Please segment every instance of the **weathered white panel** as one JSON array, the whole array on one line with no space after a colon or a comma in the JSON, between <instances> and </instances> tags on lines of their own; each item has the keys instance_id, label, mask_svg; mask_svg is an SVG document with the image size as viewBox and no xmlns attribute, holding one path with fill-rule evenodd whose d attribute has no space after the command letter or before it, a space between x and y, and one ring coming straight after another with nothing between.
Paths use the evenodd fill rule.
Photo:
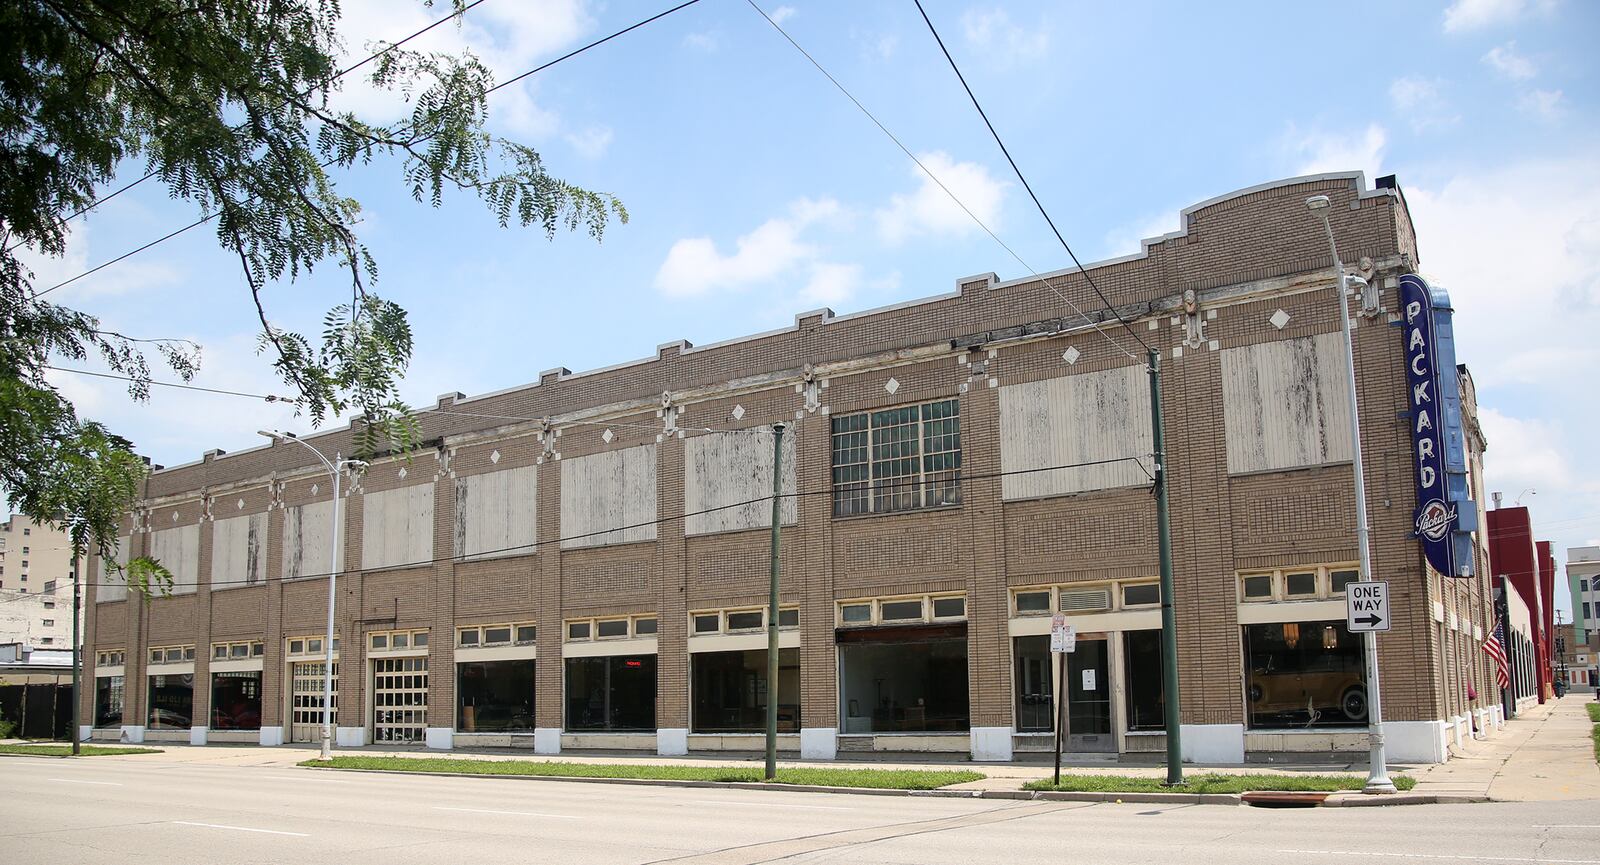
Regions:
<instances>
[{"instance_id":1,"label":"weathered white panel","mask_svg":"<svg viewBox=\"0 0 1600 865\"><path fill-rule=\"evenodd\" d=\"M528 466L459 478L456 482L455 517L455 554L470 559L533 554L536 535L537 472L535 467Z\"/></svg>"},{"instance_id":2,"label":"weathered white panel","mask_svg":"<svg viewBox=\"0 0 1600 865\"><path fill-rule=\"evenodd\" d=\"M565 549L654 540L658 534L653 522L657 517L657 451L653 444L608 452L563 459L561 479L561 547Z\"/></svg>"},{"instance_id":3,"label":"weathered white panel","mask_svg":"<svg viewBox=\"0 0 1600 865\"><path fill-rule=\"evenodd\" d=\"M97 602L123 601L127 596L127 587L123 569L129 561L131 538L126 536L116 538L116 550L112 562L101 561L96 597Z\"/></svg>"},{"instance_id":4,"label":"weathered white panel","mask_svg":"<svg viewBox=\"0 0 1600 865\"><path fill-rule=\"evenodd\" d=\"M773 447L770 433L752 429L749 433L700 435L685 440L684 514L686 534L693 535L770 526L773 461ZM797 521L794 435L786 435L783 440L781 490L790 496L780 501L780 520L782 524L793 524Z\"/></svg>"},{"instance_id":5,"label":"weathered white panel","mask_svg":"<svg viewBox=\"0 0 1600 865\"><path fill-rule=\"evenodd\" d=\"M149 535L150 556L170 572L174 581L170 592L175 595L195 593L198 579L199 525L191 525L155 531Z\"/></svg>"},{"instance_id":6,"label":"weathered white panel","mask_svg":"<svg viewBox=\"0 0 1600 865\"><path fill-rule=\"evenodd\" d=\"M1002 477L1002 494L1005 501L1149 484L1147 469L1152 449L1148 374L1141 365L1113 369L1000 387L1001 463L1003 472L1023 472ZM1139 457L1146 466L1128 460L1085 466L1079 464L1123 457ZM1051 466L1080 465L1080 467L1044 470Z\"/></svg>"},{"instance_id":7,"label":"weathered white panel","mask_svg":"<svg viewBox=\"0 0 1600 865\"><path fill-rule=\"evenodd\" d=\"M378 493L368 493L363 496L362 551L362 568L367 569L412 565L427 562L433 558L433 541L434 487L432 482Z\"/></svg>"},{"instance_id":8,"label":"weathered white panel","mask_svg":"<svg viewBox=\"0 0 1600 865\"><path fill-rule=\"evenodd\" d=\"M327 576L332 570L330 554L333 506L332 500L286 508L283 533L282 575L284 579ZM345 532L341 530L339 541L341 563L345 544Z\"/></svg>"},{"instance_id":9,"label":"weathered white panel","mask_svg":"<svg viewBox=\"0 0 1600 865\"><path fill-rule=\"evenodd\" d=\"M265 579L267 515L263 513L218 520L213 523L213 550L210 582L213 591L259 584Z\"/></svg>"},{"instance_id":10,"label":"weathered white panel","mask_svg":"<svg viewBox=\"0 0 1600 865\"><path fill-rule=\"evenodd\" d=\"M1345 344L1341 334L1332 333L1311 337L1289 339L1223 350L1221 360L1229 473L1242 473L1319 465L1350 460L1348 389L1344 368Z\"/></svg>"}]
</instances>

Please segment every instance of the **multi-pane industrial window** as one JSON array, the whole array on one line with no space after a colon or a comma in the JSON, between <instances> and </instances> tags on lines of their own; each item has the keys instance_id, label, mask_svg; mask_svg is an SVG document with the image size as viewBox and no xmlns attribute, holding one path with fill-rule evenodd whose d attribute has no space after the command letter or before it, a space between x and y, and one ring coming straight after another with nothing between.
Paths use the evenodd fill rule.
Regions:
<instances>
[{"instance_id":1,"label":"multi-pane industrial window","mask_svg":"<svg viewBox=\"0 0 1600 865\"><path fill-rule=\"evenodd\" d=\"M892 512L960 503L959 479L961 464L959 402L955 399L832 418L832 467L834 487L834 515L839 516Z\"/></svg>"}]
</instances>

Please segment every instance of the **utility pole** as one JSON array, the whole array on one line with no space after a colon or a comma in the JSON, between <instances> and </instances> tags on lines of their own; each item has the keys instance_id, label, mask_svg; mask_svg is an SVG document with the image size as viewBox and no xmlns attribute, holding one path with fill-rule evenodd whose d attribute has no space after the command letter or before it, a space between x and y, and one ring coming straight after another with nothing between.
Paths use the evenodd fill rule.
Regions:
<instances>
[{"instance_id":1,"label":"utility pole","mask_svg":"<svg viewBox=\"0 0 1600 865\"><path fill-rule=\"evenodd\" d=\"M780 520L781 512L783 434L786 426L780 422L773 424L773 468L770 543L769 605L767 619L768 640L767 653L766 725L765 746L765 779L770 782L776 779L777 727L778 719L779 635Z\"/></svg>"},{"instance_id":2,"label":"utility pole","mask_svg":"<svg viewBox=\"0 0 1600 865\"><path fill-rule=\"evenodd\" d=\"M73 580L73 622L72 657L73 661L72 680L72 701L71 752L73 756L81 756L81 702L83 697L81 669L82 656L80 614L81 604L81 584L79 572L79 556L74 547L71 563L71 572Z\"/></svg>"},{"instance_id":3,"label":"utility pole","mask_svg":"<svg viewBox=\"0 0 1600 865\"><path fill-rule=\"evenodd\" d=\"M1167 786L1183 784L1178 670L1171 539L1164 441L1164 425L1160 395L1160 351L1150 347L1148 354L1153 451L1157 512L1162 624L1162 653L1164 717L1166 733Z\"/></svg>"},{"instance_id":4,"label":"utility pole","mask_svg":"<svg viewBox=\"0 0 1600 865\"><path fill-rule=\"evenodd\" d=\"M1351 440L1359 558L1359 580L1373 581L1365 488L1352 328L1349 312L1349 278L1339 257L1328 213L1331 206L1327 195L1319 195L1307 199L1307 206L1324 225L1333 258L1336 275L1336 297L1345 344L1346 379ZM1369 777L1362 792L1370 794L1396 793L1396 787L1387 774L1385 738L1382 727L1382 709L1376 634L1368 630L1363 636L1367 668L1367 688L1369 747Z\"/></svg>"}]
</instances>

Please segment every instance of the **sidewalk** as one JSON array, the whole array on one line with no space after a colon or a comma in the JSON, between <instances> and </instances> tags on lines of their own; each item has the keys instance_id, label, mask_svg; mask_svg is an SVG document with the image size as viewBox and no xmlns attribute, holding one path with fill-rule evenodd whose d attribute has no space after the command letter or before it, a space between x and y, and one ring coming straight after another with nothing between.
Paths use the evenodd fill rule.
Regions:
<instances>
[{"instance_id":1,"label":"sidewalk","mask_svg":"<svg viewBox=\"0 0 1600 865\"><path fill-rule=\"evenodd\" d=\"M1534 706L1509 722L1488 740L1475 742L1464 752L1437 766L1415 767L1410 773L1419 779L1416 791L1444 795L1484 796L1497 801L1600 800L1600 766L1595 761L1590 733L1591 725L1583 705L1591 700L1589 693L1573 693L1563 698Z\"/></svg>"}]
</instances>

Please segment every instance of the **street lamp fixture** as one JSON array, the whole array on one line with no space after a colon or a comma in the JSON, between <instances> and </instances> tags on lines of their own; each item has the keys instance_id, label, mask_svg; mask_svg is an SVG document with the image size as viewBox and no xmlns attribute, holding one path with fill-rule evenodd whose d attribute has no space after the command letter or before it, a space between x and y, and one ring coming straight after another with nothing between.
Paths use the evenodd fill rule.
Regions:
<instances>
[{"instance_id":1,"label":"street lamp fixture","mask_svg":"<svg viewBox=\"0 0 1600 865\"><path fill-rule=\"evenodd\" d=\"M1352 280L1365 287L1366 280L1347 274L1338 253L1329 217L1331 202L1327 195L1317 195L1306 199L1307 208L1323 225L1330 245L1336 274L1337 302L1346 350L1345 354L1359 555L1359 580L1372 581L1371 554L1359 420L1353 339L1348 299ZM1371 794L1396 793L1396 787L1387 774L1376 635L1370 631L1363 634L1366 663L1370 767L1364 792Z\"/></svg>"},{"instance_id":2,"label":"street lamp fixture","mask_svg":"<svg viewBox=\"0 0 1600 865\"><path fill-rule=\"evenodd\" d=\"M337 452L332 462L313 446L291 434L277 431L259 430L258 434L274 442L293 442L304 447L317 457L333 478L330 565L328 585L326 633L324 641L325 655L323 706L321 730L321 758L325 760L331 758L332 742L332 684L334 664L333 651L335 628L336 582L339 570L340 483L343 470L349 469L360 471L368 467L366 460L344 459Z\"/></svg>"}]
</instances>

